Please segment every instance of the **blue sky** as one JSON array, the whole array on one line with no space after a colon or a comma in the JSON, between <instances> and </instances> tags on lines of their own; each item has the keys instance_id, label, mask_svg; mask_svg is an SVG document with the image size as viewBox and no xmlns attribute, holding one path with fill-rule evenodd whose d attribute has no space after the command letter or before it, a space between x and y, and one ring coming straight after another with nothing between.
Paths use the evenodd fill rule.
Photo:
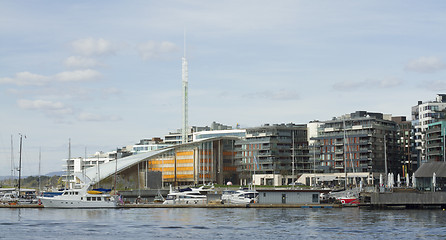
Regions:
<instances>
[{"instance_id":1,"label":"blue sky","mask_svg":"<svg viewBox=\"0 0 446 240\"><path fill-rule=\"evenodd\" d=\"M362 110L409 116L411 107L419 100L434 100L436 93L446 93L446 32L446 3L441 1L178 1L0 1L0 105L3 113L0 119L0 175L10 175L10 135L14 137L14 158L18 159L18 133L25 134L23 175L37 174L38 152L42 148L42 173L62 170L62 159L68 157L68 138L72 141L72 156L84 156L86 147L88 156L97 151L108 151L138 142L142 138L160 137L181 127L181 58L183 54L183 33L186 28L187 55L189 62L189 124L197 126L209 125L214 121L233 126L254 127L266 123L306 123L312 120L325 120L358 110Z\"/></svg>"}]
</instances>

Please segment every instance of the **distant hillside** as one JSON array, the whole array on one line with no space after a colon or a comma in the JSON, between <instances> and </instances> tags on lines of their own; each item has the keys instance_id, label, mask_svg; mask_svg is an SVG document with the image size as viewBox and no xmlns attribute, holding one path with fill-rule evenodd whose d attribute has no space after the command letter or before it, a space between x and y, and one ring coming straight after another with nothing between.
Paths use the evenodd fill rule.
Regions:
<instances>
[{"instance_id":1,"label":"distant hillside","mask_svg":"<svg viewBox=\"0 0 446 240\"><path fill-rule=\"evenodd\" d=\"M55 172L51 172L44 175L47 176L51 176L49 177L54 176L61 176L65 174L65 171L59 171Z\"/></svg>"},{"instance_id":2,"label":"distant hillside","mask_svg":"<svg viewBox=\"0 0 446 240\"><path fill-rule=\"evenodd\" d=\"M58 171L56 172L51 172L43 175L41 176L46 176L50 177L55 176L61 176L65 174L65 172L63 171ZM7 180L8 180L12 177L10 176L0 176L0 181ZM29 177L30 176L22 176L22 179ZM18 176L15 176L15 179L18 179ZM31 175L34 176L39 176L37 175Z\"/></svg>"},{"instance_id":3,"label":"distant hillside","mask_svg":"<svg viewBox=\"0 0 446 240\"><path fill-rule=\"evenodd\" d=\"M0 181L5 180L7 180L11 178L11 176L0 176ZM15 179L18 179L18 177L15 177Z\"/></svg>"}]
</instances>

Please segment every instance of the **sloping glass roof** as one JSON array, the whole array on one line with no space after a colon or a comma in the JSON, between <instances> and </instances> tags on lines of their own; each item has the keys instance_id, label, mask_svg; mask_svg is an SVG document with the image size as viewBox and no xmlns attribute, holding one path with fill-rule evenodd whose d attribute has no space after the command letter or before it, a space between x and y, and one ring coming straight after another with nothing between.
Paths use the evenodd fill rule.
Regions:
<instances>
[{"instance_id":1,"label":"sloping glass roof","mask_svg":"<svg viewBox=\"0 0 446 240\"><path fill-rule=\"evenodd\" d=\"M106 163L100 164L96 166L85 169L85 176L81 173L75 173L75 176L79 178L83 182L87 184L93 184L106 178L112 175L117 171L118 173L146 159L154 156L158 154L166 152L173 148L164 148L166 149L157 150L138 154L129 156L128 157L120 158L116 161L110 161Z\"/></svg>"}]
</instances>

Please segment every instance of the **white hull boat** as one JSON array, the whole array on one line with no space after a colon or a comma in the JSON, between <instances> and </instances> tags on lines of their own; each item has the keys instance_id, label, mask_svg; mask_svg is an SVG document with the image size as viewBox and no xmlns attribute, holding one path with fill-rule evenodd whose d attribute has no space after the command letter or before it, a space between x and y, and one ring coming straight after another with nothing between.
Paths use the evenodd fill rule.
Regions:
<instances>
[{"instance_id":1,"label":"white hull boat","mask_svg":"<svg viewBox=\"0 0 446 240\"><path fill-rule=\"evenodd\" d=\"M207 197L206 195L209 190L210 189L205 189L202 187L198 188L189 188L184 190L178 191L173 191L171 187L170 193L167 196L163 204L194 204L192 205L199 204L207 204Z\"/></svg>"},{"instance_id":2,"label":"white hull boat","mask_svg":"<svg viewBox=\"0 0 446 240\"><path fill-rule=\"evenodd\" d=\"M62 195L59 195L51 197L46 197L42 196L38 198L43 206L46 208L117 208L117 200L109 194L103 192L97 191L88 191L88 186L80 189L71 189L63 191Z\"/></svg>"},{"instance_id":3,"label":"white hull boat","mask_svg":"<svg viewBox=\"0 0 446 240\"><path fill-rule=\"evenodd\" d=\"M240 189L235 191L231 190L227 190L223 191L222 197L222 201L226 203L235 204L243 204L256 203L257 201L258 196L258 192L254 190L242 189Z\"/></svg>"}]
</instances>

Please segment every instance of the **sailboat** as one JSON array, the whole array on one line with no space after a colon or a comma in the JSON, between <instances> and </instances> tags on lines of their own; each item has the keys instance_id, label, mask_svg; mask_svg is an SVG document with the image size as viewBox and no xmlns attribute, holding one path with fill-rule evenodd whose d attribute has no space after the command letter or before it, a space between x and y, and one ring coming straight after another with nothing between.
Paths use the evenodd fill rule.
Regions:
<instances>
[{"instance_id":1,"label":"sailboat","mask_svg":"<svg viewBox=\"0 0 446 240\"><path fill-rule=\"evenodd\" d=\"M345 178L344 187L344 191L340 192L336 198L340 201L342 205L354 205L359 204L359 192L353 190L347 190L347 165L346 167L347 160L345 154L346 156L346 147L345 147L347 139L346 138L345 120L344 118L343 124L343 128L344 134L343 139L344 139L343 143L343 148L344 166ZM352 168L353 166L353 161L352 163ZM334 195L336 194L332 194L332 196Z\"/></svg>"}]
</instances>

